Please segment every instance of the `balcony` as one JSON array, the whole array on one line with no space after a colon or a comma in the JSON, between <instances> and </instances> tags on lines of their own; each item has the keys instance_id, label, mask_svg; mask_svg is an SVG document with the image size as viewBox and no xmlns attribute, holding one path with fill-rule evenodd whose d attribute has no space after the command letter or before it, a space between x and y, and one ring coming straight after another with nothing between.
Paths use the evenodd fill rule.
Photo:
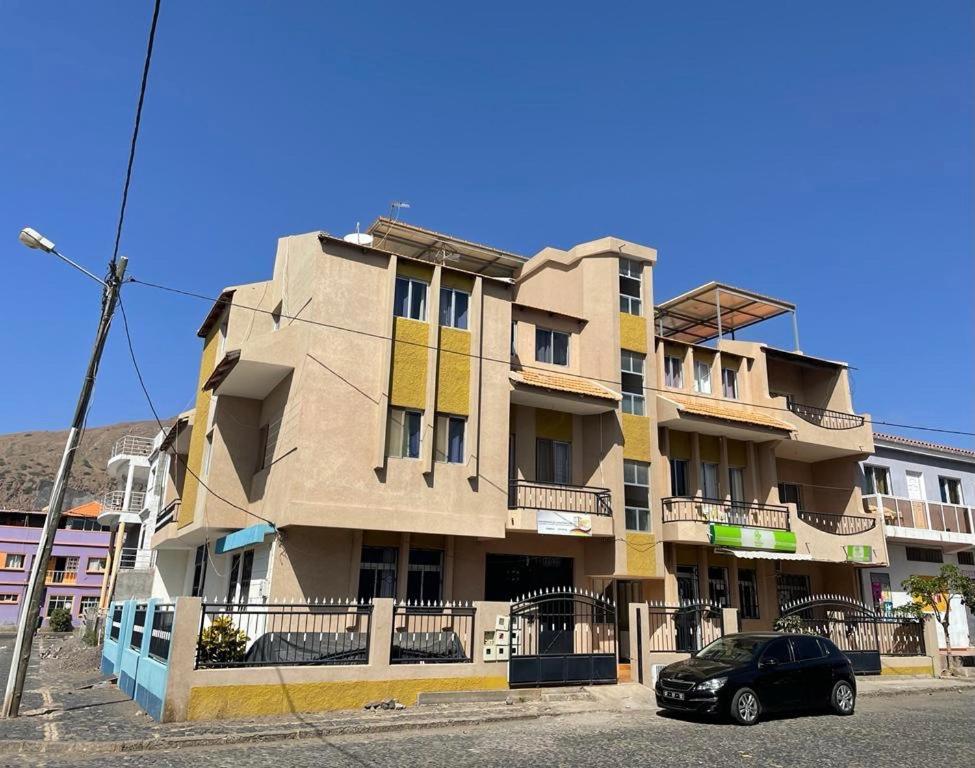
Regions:
<instances>
[{"instance_id":1,"label":"balcony","mask_svg":"<svg viewBox=\"0 0 975 768\"><path fill-rule=\"evenodd\" d=\"M886 537L890 540L916 544L939 544L949 551L975 547L975 528L972 508L960 505L876 494L863 497L864 508L868 513L883 514Z\"/></svg>"},{"instance_id":2,"label":"balcony","mask_svg":"<svg viewBox=\"0 0 975 768\"><path fill-rule=\"evenodd\" d=\"M607 488L568 485L517 480L510 483L509 490L507 529L531 531L543 533L585 536L613 536L611 493Z\"/></svg>"},{"instance_id":3,"label":"balcony","mask_svg":"<svg viewBox=\"0 0 975 768\"><path fill-rule=\"evenodd\" d=\"M810 424L829 430L847 430L862 427L865 421L862 416L813 406L797 402L789 398L786 405L790 411Z\"/></svg>"},{"instance_id":4,"label":"balcony","mask_svg":"<svg viewBox=\"0 0 975 768\"><path fill-rule=\"evenodd\" d=\"M45 575L45 583L51 585L71 585L76 583L77 577L77 570L48 570Z\"/></svg>"},{"instance_id":5,"label":"balcony","mask_svg":"<svg viewBox=\"0 0 975 768\"><path fill-rule=\"evenodd\" d=\"M663 523L712 523L786 531L790 530L788 508L784 506L730 501L695 497L670 497L662 499Z\"/></svg>"},{"instance_id":6,"label":"balcony","mask_svg":"<svg viewBox=\"0 0 975 768\"><path fill-rule=\"evenodd\" d=\"M131 435L126 435L119 439L113 446L110 459L117 456L146 457L152 453L153 447L153 439Z\"/></svg>"},{"instance_id":7,"label":"balcony","mask_svg":"<svg viewBox=\"0 0 975 768\"><path fill-rule=\"evenodd\" d=\"M147 570L153 567L155 563L155 550L135 548L123 548L120 553L119 558L119 570Z\"/></svg>"},{"instance_id":8,"label":"balcony","mask_svg":"<svg viewBox=\"0 0 975 768\"><path fill-rule=\"evenodd\" d=\"M804 510L797 510L798 519L822 532L843 536L851 536L865 533L875 528L877 521L876 516L826 513Z\"/></svg>"},{"instance_id":9,"label":"balcony","mask_svg":"<svg viewBox=\"0 0 975 768\"><path fill-rule=\"evenodd\" d=\"M118 523L131 524L141 522L141 513L144 507L146 493L139 491L132 491L129 495L128 503L125 502L125 491L120 489L107 491L102 498L102 510L98 517L98 521L101 525L112 526Z\"/></svg>"}]
</instances>

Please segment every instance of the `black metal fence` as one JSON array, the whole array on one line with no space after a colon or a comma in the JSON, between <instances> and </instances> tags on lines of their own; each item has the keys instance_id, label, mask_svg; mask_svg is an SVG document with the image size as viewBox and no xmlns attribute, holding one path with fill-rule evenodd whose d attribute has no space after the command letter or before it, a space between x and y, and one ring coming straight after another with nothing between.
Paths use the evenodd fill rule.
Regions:
<instances>
[{"instance_id":1,"label":"black metal fence","mask_svg":"<svg viewBox=\"0 0 975 768\"><path fill-rule=\"evenodd\" d=\"M840 514L816 512L807 510L798 510L797 515L799 519L821 531L836 535L853 535L865 533L875 527L877 521L875 517L853 514Z\"/></svg>"},{"instance_id":2,"label":"black metal fence","mask_svg":"<svg viewBox=\"0 0 975 768\"><path fill-rule=\"evenodd\" d=\"M302 665L355 665L368 663L373 608L371 604L343 600L301 603L273 604L203 604L196 662L197 668Z\"/></svg>"},{"instance_id":3,"label":"black metal fence","mask_svg":"<svg viewBox=\"0 0 975 768\"><path fill-rule=\"evenodd\" d=\"M890 656L924 656L923 624L916 619L892 617L831 616L823 618L793 619L791 629L828 638L842 651L849 653L872 652Z\"/></svg>"},{"instance_id":4,"label":"black metal fence","mask_svg":"<svg viewBox=\"0 0 975 768\"><path fill-rule=\"evenodd\" d=\"M652 603L648 604L649 652L682 652L691 653L701 649L724 634L723 612L718 605L695 602L677 606L669 606Z\"/></svg>"},{"instance_id":5,"label":"black metal fence","mask_svg":"<svg viewBox=\"0 0 975 768\"><path fill-rule=\"evenodd\" d=\"M418 605L400 604L394 605L390 657L391 664L446 663L465 663L473 661L475 608L468 603L464 605L445 604L441 605Z\"/></svg>"},{"instance_id":6,"label":"black metal fence","mask_svg":"<svg viewBox=\"0 0 975 768\"><path fill-rule=\"evenodd\" d=\"M110 616L109 639L115 642L118 642L120 638L122 619L124 606L119 604L112 607Z\"/></svg>"},{"instance_id":7,"label":"black metal fence","mask_svg":"<svg viewBox=\"0 0 975 768\"><path fill-rule=\"evenodd\" d=\"M133 626L130 638L130 648L137 651L141 651L144 636L147 610L147 604L137 604L134 611Z\"/></svg>"},{"instance_id":8,"label":"black metal fence","mask_svg":"<svg viewBox=\"0 0 975 768\"><path fill-rule=\"evenodd\" d=\"M163 663L168 663L171 644L172 631L175 612L175 606L171 604L157 604L154 608L148 651L149 656Z\"/></svg>"},{"instance_id":9,"label":"black metal fence","mask_svg":"<svg viewBox=\"0 0 975 768\"><path fill-rule=\"evenodd\" d=\"M788 507L784 506L695 497L668 497L661 500L662 508L663 522L686 522L715 523L782 530L790 530Z\"/></svg>"},{"instance_id":10,"label":"black metal fence","mask_svg":"<svg viewBox=\"0 0 975 768\"><path fill-rule=\"evenodd\" d=\"M611 493L609 489L596 487L564 485L516 480L509 483L509 508L536 509L551 510L600 516L612 516Z\"/></svg>"},{"instance_id":11,"label":"black metal fence","mask_svg":"<svg viewBox=\"0 0 975 768\"><path fill-rule=\"evenodd\" d=\"M844 430L862 427L865 419L859 415L811 406L806 404L798 403L790 399L787 404L790 411L809 423L829 430Z\"/></svg>"}]
</instances>

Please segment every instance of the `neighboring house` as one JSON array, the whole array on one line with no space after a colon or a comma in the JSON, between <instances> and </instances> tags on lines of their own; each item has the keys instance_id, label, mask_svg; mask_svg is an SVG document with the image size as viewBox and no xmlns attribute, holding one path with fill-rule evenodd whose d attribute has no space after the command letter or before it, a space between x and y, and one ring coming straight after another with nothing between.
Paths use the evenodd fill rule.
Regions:
<instances>
[{"instance_id":1,"label":"neighboring house","mask_svg":"<svg viewBox=\"0 0 975 768\"><path fill-rule=\"evenodd\" d=\"M59 529L56 533L45 581L46 589L41 611L45 620L52 610L61 607L69 608L75 622L88 611L99 607L99 597L107 571L110 534L97 520L101 507L97 501L66 511L61 517ZM0 510L0 627L14 626L18 621L33 559L36 555L45 516L43 511Z\"/></svg>"},{"instance_id":2,"label":"neighboring house","mask_svg":"<svg viewBox=\"0 0 975 768\"><path fill-rule=\"evenodd\" d=\"M166 503L179 504L156 524L157 595L195 594L226 601L394 597L411 600L508 600L535 590L572 585L619 599L624 632L628 601L698 599L738 607L746 630L772 626L782 602L823 591L860 597L858 567L887 564L882 527L862 511L857 462L873 451L871 431L853 411L846 365L727 337L758 321L795 311L789 303L714 282L656 306L652 289L656 250L611 237L565 249L545 248L531 259L381 217L362 244L315 232L280 239L271 280L225 289L199 330L203 351L193 426L175 427L164 449L182 451L191 472L175 479Z\"/></svg>"},{"instance_id":3,"label":"neighboring house","mask_svg":"<svg viewBox=\"0 0 975 768\"><path fill-rule=\"evenodd\" d=\"M869 568L864 573L864 588L877 610L887 612L910 600L900 585L910 575L936 575L943 563L954 563L975 579L975 451L884 434L874 434L875 454L862 462L865 509L871 514L881 514L884 520L890 563L889 568ZM970 608L956 601L951 605L950 642L952 649L975 653L975 616ZM942 628L937 625L942 648L945 644Z\"/></svg>"}]
</instances>

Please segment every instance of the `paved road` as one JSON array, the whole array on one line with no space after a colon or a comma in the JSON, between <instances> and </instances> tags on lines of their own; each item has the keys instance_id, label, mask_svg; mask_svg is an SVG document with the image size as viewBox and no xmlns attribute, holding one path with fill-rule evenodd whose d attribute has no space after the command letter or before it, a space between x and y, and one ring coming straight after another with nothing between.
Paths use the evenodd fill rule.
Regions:
<instances>
[{"instance_id":1,"label":"paved road","mask_svg":"<svg viewBox=\"0 0 975 768\"><path fill-rule=\"evenodd\" d=\"M645 711L587 714L471 728L422 731L412 733L341 737L297 742L110 756L111 766L152 766L156 768L277 766L347 768L367 766L495 766L509 768L583 765L587 768L618 766L680 766L799 768L902 768L970 765L975 749L975 692L877 697L862 700L853 718L819 715L777 719L749 728L671 718ZM0 765L103 766L107 757L23 755Z\"/></svg>"}]
</instances>

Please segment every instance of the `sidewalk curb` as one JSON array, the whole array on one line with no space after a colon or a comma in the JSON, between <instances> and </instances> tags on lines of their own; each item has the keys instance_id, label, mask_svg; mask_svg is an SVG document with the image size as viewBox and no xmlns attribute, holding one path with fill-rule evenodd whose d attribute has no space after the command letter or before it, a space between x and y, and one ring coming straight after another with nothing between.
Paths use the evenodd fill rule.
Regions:
<instances>
[{"instance_id":1,"label":"sidewalk curb","mask_svg":"<svg viewBox=\"0 0 975 768\"><path fill-rule=\"evenodd\" d=\"M970 691L975 691L975 683L968 683L961 682L948 685L928 685L918 686L900 685L881 688L869 688L865 690L858 690L858 697L878 697L914 694L951 693Z\"/></svg>"}]
</instances>

